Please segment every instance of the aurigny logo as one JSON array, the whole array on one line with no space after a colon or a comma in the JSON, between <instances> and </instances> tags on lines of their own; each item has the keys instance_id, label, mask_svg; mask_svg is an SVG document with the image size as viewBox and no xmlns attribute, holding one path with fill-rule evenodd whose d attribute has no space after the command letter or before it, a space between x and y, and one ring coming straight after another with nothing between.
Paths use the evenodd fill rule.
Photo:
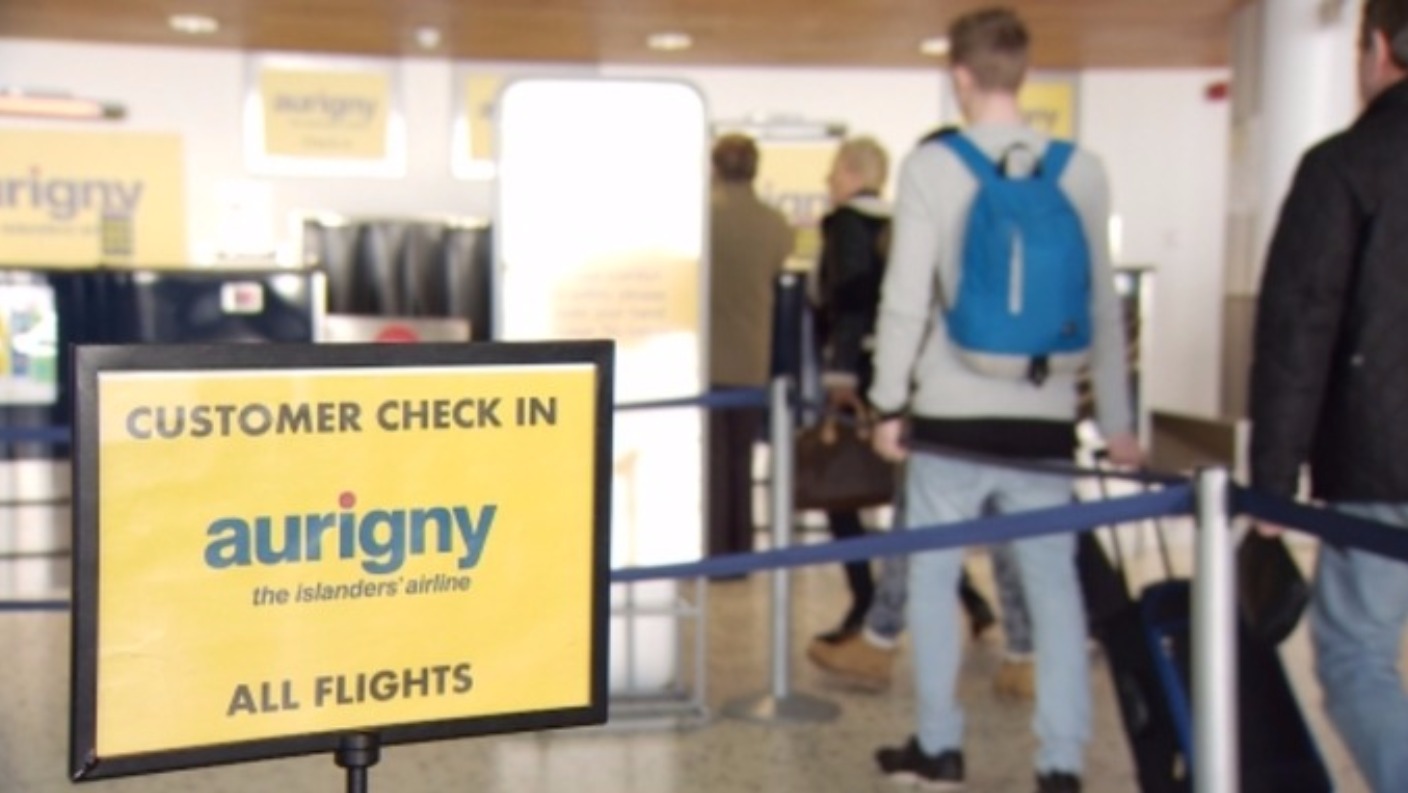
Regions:
<instances>
[{"instance_id":1,"label":"aurigny logo","mask_svg":"<svg viewBox=\"0 0 1408 793\"><path fill-rule=\"evenodd\" d=\"M26 175L0 175L0 210L20 210L26 208L45 211L53 221L66 221L84 213L97 211L106 216L131 217L135 214L142 200L146 185L144 181L92 178L46 177L39 166L32 166Z\"/></svg>"},{"instance_id":2,"label":"aurigny logo","mask_svg":"<svg viewBox=\"0 0 1408 793\"><path fill-rule=\"evenodd\" d=\"M211 569L305 563L326 559L358 560L366 572L378 575L399 572L409 556L454 554L459 571L476 567L486 546L497 511L497 504L483 504L476 512L467 505L400 508L379 508L357 513L357 496L347 491L338 498L339 511L299 513L282 516L222 517L211 522L205 531L209 539L204 555L205 562Z\"/></svg>"},{"instance_id":3,"label":"aurigny logo","mask_svg":"<svg viewBox=\"0 0 1408 793\"><path fill-rule=\"evenodd\" d=\"M273 96L271 102L273 111L281 115L320 119L335 124L345 120L359 126L367 124L375 117L379 104L377 100L353 95L340 95L319 92L315 93L280 93Z\"/></svg>"}]
</instances>

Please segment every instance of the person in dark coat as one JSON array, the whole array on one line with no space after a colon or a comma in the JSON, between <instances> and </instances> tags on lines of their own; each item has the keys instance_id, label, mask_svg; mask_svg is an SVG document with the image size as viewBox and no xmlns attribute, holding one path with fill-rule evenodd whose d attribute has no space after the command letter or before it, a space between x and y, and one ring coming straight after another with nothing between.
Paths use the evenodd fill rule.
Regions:
<instances>
[{"instance_id":1,"label":"person in dark coat","mask_svg":"<svg viewBox=\"0 0 1408 793\"><path fill-rule=\"evenodd\" d=\"M762 200L753 188L761 157L756 143L746 135L730 134L718 138L711 153L713 172L710 208L710 385L715 389L764 386L768 383L774 280L793 248L793 232L783 214ZM709 416L709 484L707 554L715 555L753 551L754 538L752 461L754 445L763 425L763 411L751 406L714 411Z\"/></svg>"},{"instance_id":2,"label":"person in dark coat","mask_svg":"<svg viewBox=\"0 0 1408 793\"><path fill-rule=\"evenodd\" d=\"M890 209L880 196L888 171L888 156L874 139L863 137L842 142L826 179L833 208L822 220L822 248L817 273L817 333L821 347L822 379L830 409L864 420L869 412L861 395L870 385L872 368L870 354L888 245ZM837 627L817 638L832 643L860 631L875 595L875 584L869 561L857 561L844 565L852 603ZM835 538L842 539L865 534L858 510L832 510L827 512L828 527Z\"/></svg>"},{"instance_id":3,"label":"person in dark coat","mask_svg":"<svg viewBox=\"0 0 1408 793\"><path fill-rule=\"evenodd\" d=\"M1258 303L1251 396L1253 486L1287 498L1297 494L1303 465L1309 463L1311 495L1342 511L1408 529L1408 267L1408 0L1368 0L1364 6L1358 78L1366 107L1355 124L1305 153L1286 199L1268 255ZM1408 791L1408 703L1399 666L1402 633L1408 620L1408 563L1362 551L1322 544L1318 558L1310 615L1316 666L1330 716L1371 788L1378 793ZM1276 535L1281 527L1261 525L1263 534Z\"/></svg>"}]
</instances>

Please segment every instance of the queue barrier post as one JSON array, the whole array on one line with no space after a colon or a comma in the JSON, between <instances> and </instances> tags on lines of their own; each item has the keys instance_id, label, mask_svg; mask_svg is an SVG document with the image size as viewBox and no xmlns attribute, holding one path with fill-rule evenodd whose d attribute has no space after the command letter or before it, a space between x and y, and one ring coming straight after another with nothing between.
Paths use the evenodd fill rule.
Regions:
<instances>
[{"instance_id":1,"label":"queue barrier post","mask_svg":"<svg viewBox=\"0 0 1408 793\"><path fill-rule=\"evenodd\" d=\"M839 707L834 703L792 690L790 678L791 662L791 607L790 572L786 567L772 570L771 619L771 661L769 689L766 693L728 703L722 711L728 716L749 721L771 723L810 723L831 721L839 715ZM773 548L785 548L791 546L794 520L793 487L793 439L795 412L792 376L780 373L772 379L769 392L770 432L770 512Z\"/></svg>"},{"instance_id":2,"label":"queue barrier post","mask_svg":"<svg viewBox=\"0 0 1408 793\"><path fill-rule=\"evenodd\" d=\"M1193 601L1194 779L1196 793L1237 793L1239 786L1237 687L1237 645L1236 578L1230 510L1229 475L1226 468L1199 469L1195 482L1198 527Z\"/></svg>"}]
</instances>

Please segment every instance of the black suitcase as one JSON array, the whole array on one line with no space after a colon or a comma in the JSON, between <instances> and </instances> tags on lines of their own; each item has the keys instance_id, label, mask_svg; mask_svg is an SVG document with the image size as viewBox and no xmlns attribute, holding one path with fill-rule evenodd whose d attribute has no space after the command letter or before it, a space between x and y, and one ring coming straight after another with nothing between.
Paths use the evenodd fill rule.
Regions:
<instances>
[{"instance_id":1,"label":"black suitcase","mask_svg":"<svg viewBox=\"0 0 1408 793\"><path fill-rule=\"evenodd\" d=\"M1093 636L1101 643L1108 664L1142 793L1188 793L1193 787L1191 680L1191 589L1188 580L1175 578L1161 530L1156 533L1167 580L1147 586L1136 600L1130 593L1116 527L1113 536L1118 565L1112 564L1095 537L1082 534L1078 562L1088 597L1098 590L1104 600L1090 604ZM1274 646L1255 638L1245 624L1238 625L1238 693L1241 793L1328 793L1334 788Z\"/></svg>"}]
</instances>

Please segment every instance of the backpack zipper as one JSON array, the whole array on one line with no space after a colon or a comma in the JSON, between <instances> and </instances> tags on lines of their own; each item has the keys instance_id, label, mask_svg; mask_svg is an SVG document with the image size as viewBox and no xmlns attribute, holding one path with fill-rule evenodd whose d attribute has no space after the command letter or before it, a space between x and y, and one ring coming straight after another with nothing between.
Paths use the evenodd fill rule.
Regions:
<instances>
[{"instance_id":1,"label":"backpack zipper","mask_svg":"<svg viewBox=\"0 0 1408 793\"><path fill-rule=\"evenodd\" d=\"M1009 273L1009 312L1013 315L1021 315L1023 308L1024 266L1024 252L1020 231L1014 226L1012 230L1012 254Z\"/></svg>"}]
</instances>

